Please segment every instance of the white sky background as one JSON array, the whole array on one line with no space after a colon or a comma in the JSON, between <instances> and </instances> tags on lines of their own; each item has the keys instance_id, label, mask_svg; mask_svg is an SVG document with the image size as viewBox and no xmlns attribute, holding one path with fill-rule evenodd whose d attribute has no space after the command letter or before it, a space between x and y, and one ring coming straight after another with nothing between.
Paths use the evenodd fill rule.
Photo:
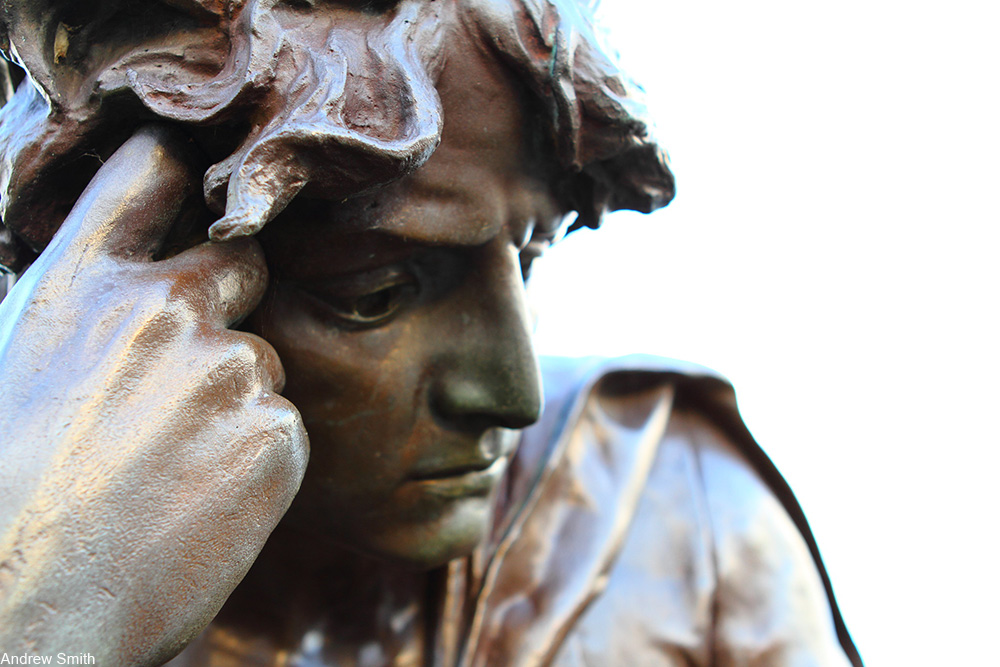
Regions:
<instances>
[{"instance_id":1,"label":"white sky background","mask_svg":"<svg viewBox=\"0 0 1000 667\"><path fill-rule=\"evenodd\" d=\"M576 233L537 264L532 284L542 315L538 338L542 353L571 355L649 352L696 361L725 373L736 386L744 419L794 488L814 528L850 630L868 666L1000 664L995 647L1000 619L995 509L1000 507L997 427L1000 324L996 308L1000 279L1000 2L875 0L842 2L605 0L601 13L627 69L645 87L678 181L677 201L654 216L613 215L601 231Z\"/></svg>"}]
</instances>

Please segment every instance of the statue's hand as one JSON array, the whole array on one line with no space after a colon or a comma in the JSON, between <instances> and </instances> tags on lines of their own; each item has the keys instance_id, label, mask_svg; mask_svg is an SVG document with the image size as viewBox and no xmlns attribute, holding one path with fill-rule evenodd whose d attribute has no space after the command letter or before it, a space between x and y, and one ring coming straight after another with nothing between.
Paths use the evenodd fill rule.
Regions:
<instances>
[{"instance_id":1,"label":"statue's hand","mask_svg":"<svg viewBox=\"0 0 1000 667\"><path fill-rule=\"evenodd\" d=\"M179 650L208 623L249 568L293 498L305 469L309 444L297 410L278 394L284 374L275 351L259 337L227 329L256 306L268 280L260 246L252 239L198 246L164 261L149 260L200 179L186 164L177 141L164 127L141 129L102 167L53 240L0 306L0 651L46 655L92 653L100 665L159 664Z\"/></svg>"}]
</instances>

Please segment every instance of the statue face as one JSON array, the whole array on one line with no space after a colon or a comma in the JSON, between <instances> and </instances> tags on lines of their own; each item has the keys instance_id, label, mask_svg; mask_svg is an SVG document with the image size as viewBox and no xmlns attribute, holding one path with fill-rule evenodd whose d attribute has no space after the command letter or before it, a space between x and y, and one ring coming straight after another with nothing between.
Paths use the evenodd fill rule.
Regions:
<instances>
[{"instance_id":1,"label":"statue face","mask_svg":"<svg viewBox=\"0 0 1000 667\"><path fill-rule=\"evenodd\" d=\"M376 193L344 203L310 200L293 203L260 237L273 272L270 290L249 324L276 348L288 373L285 394L300 409L311 440L311 457L304 485L286 519L301 530L368 552L431 567L468 552L483 538L491 517L493 493L507 466L520 429L536 421L541 410L540 379L532 346L519 253L538 224L552 228L562 216L546 182L531 167L516 88L493 66L472 55L453 59L439 84L446 120L442 143L429 162L412 175Z\"/></svg>"}]
</instances>

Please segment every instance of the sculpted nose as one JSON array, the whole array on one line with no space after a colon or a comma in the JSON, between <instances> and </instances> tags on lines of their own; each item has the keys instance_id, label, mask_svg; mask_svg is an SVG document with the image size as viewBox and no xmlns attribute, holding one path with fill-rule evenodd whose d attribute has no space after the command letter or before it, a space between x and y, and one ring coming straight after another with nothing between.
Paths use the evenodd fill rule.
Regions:
<instances>
[{"instance_id":1,"label":"sculpted nose","mask_svg":"<svg viewBox=\"0 0 1000 667\"><path fill-rule=\"evenodd\" d=\"M497 426L513 429L525 428L538 420L542 407L541 377L531 338L531 320L516 252L511 249L499 249L471 275L463 288L462 309L448 335L440 340L442 364L433 387L432 404L438 417L458 428L479 430Z\"/></svg>"}]
</instances>

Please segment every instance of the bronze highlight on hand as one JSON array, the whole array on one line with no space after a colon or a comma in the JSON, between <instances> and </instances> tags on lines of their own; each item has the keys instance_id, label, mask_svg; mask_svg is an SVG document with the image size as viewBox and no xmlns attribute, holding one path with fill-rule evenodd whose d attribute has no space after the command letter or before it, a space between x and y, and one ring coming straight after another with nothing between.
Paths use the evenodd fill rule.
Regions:
<instances>
[{"instance_id":1,"label":"bronze highlight on hand","mask_svg":"<svg viewBox=\"0 0 1000 667\"><path fill-rule=\"evenodd\" d=\"M0 645L8 652L56 653L70 648L95 655L99 664L158 664L184 646L214 616L249 567L293 498L305 469L309 445L297 410L277 393L285 382L282 367L272 347L255 335L228 329L258 304L268 279L260 247L252 238L228 244L205 243L161 262L151 260L198 183L187 142L164 127L146 127L137 132L100 170L54 239L0 305L0 382L4 396L0 521Z\"/></svg>"}]
</instances>

